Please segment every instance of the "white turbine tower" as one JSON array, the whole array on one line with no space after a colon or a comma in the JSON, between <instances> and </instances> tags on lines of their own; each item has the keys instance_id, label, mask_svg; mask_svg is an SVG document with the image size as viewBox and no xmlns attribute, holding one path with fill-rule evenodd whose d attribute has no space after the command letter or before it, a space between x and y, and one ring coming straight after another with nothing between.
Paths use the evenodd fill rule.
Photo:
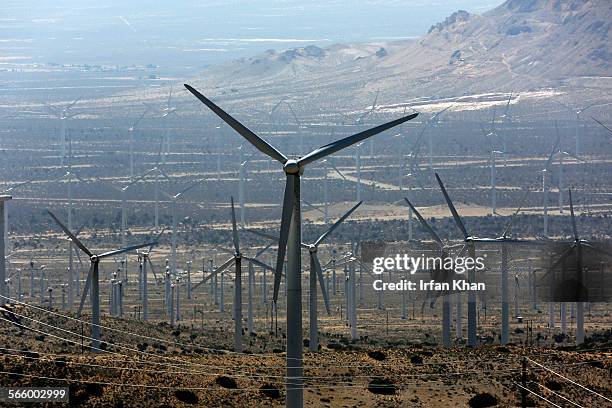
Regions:
<instances>
[{"instance_id":1,"label":"white turbine tower","mask_svg":"<svg viewBox=\"0 0 612 408\"><path fill-rule=\"evenodd\" d=\"M355 145L355 165L357 177L356 194L356 199L357 201L361 201L362 190L361 175L361 155L360 148L363 143L359 143Z\"/></svg>"},{"instance_id":2,"label":"white turbine tower","mask_svg":"<svg viewBox=\"0 0 612 408\"><path fill-rule=\"evenodd\" d=\"M290 159L258 136L224 111L189 85L185 85L187 89L218 116L259 150L282 164L286 177L277 261L274 286L274 299L275 305L278 298L278 294L286 250L288 254L288 262L286 278L287 286L287 346L286 363L287 367L286 384L286 406L293 408L303 406L302 330L302 319L301 260L301 203L300 181L304 170L307 165L402 123L415 118L417 113L393 121L359 133L321 147L297 159Z\"/></svg>"},{"instance_id":3,"label":"white turbine tower","mask_svg":"<svg viewBox=\"0 0 612 408\"><path fill-rule=\"evenodd\" d=\"M106 252L99 254L94 254L65 226L59 220L52 212L47 211L52 218L61 228L67 236L71 239L74 244L90 257L91 264L81 299L77 315L79 318L88 293L91 290L92 321L91 326L92 350L95 352L100 350L100 305L99 282L99 262L103 259L152 245L151 243L142 244Z\"/></svg>"}]
</instances>

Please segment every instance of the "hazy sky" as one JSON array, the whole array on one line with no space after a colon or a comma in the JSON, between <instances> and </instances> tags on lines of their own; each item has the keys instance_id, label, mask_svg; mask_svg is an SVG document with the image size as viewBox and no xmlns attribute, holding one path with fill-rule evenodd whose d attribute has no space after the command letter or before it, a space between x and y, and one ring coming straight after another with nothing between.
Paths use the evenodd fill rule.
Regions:
<instances>
[{"instance_id":1,"label":"hazy sky","mask_svg":"<svg viewBox=\"0 0 612 408\"><path fill-rule=\"evenodd\" d=\"M432 24L442 20L452 12L461 9L481 13L498 5L503 0L365 0L359 1L337 0L258 0L242 1L220 0L205 1L113 0L108 1L80 0L3 0L0 4L0 60L27 63L119 64L124 65L148 63L165 66L189 66L195 68L220 60L255 54L269 48L282 49L308 44L323 46L336 42L349 42L411 37L424 34Z\"/></svg>"}]
</instances>

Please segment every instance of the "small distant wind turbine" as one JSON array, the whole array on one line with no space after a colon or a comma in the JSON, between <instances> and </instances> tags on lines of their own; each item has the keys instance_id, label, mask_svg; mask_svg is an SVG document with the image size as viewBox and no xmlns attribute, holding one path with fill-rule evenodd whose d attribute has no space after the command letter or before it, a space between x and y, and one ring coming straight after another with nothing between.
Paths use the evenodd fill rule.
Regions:
<instances>
[{"instance_id":1,"label":"small distant wind turbine","mask_svg":"<svg viewBox=\"0 0 612 408\"><path fill-rule=\"evenodd\" d=\"M80 317L82 309L88 293L91 290L92 321L91 326L92 350L95 352L100 350L100 307L99 284L99 263L102 259L128 252L152 245L152 243L147 243L105 252L99 254L95 254L86 247L52 212L47 210L48 213L75 245L90 257L91 266L87 276L77 315Z\"/></svg>"},{"instance_id":2,"label":"small distant wind turbine","mask_svg":"<svg viewBox=\"0 0 612 408\"><path fill-rule=\"evenodd\" d=\"M67 120L71 118L76 117L82 113L69 113L70 109L81 99L79 97L72 102L66 105L61 109L49 104L47 106L53 115L55 115L60 122L60 130L58 143L60 148L60 167L63 168L64 167L64 163L66 151L66 134Z\"/></svg>"}]
</instances>

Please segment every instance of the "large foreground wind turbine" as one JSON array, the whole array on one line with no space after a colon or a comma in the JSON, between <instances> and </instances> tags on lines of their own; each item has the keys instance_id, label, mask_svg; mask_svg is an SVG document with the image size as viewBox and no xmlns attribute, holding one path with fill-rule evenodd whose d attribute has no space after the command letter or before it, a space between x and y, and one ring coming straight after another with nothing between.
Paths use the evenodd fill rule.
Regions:
<instances>
[{"instance_id":1,"label":"large foreground wind turbine","mask_svg":"<svg viewBox=\"0 0 612 408\"><path fill-rule=\"evenodd\" d=\"M91 264L87 277L83 291L78 312L79 317L89 290L91 286L92 325L91 326L92 350L95 352L100 350L100 307L99 284L99 263L102 259L149 246L154 245L154 243L148 243L127 247L98 254L93 253L63 224L59 220L51 211L47 211L49 214L76 246L80 248L83 252L89 256Z\"/></svg>"},{"instance_id":2,"label":"large foreground wind turbine","mask_svg":"<svg viewBox=\"0 0 612 408\"><path fill-rule=\"evenodd\" d=\"M321 147L297 159L290 159L224 111L192 87L185 84L187 89L218 116L259 150L282 164L286 177L274 287L274 301L277 301L285 255L288 251L287 282L287 345L286 364L287 368L286 381L286 407L303 407L302 328L301 251L301 203L300 182L304 169L307 165L391 128L417 117L418 113L413 114L358 133Z\"/></svg>"}]
</instances>

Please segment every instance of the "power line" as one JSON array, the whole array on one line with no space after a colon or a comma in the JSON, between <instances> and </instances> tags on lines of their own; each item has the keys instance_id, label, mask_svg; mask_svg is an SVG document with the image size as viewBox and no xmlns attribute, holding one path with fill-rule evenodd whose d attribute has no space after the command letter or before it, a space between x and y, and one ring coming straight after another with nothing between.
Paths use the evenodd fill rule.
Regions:
<instances>
[{"instance_id":1,"label":"power line","mask_svg":"<svg viewBox=\"0 0 612 408\"><path fill-rule=\"evenodd\" d=\"M539 398L550 404L555 407L560 408L564 408L554 403L542 396L529 389L528 388L521 385L516 382L514 382L515 385L525 390Z\"/></svg>"},{"instance_id":2,"label":"power line","mask_svg":"<svg viewBox=\"0 0 612 408\"><path fill-rule=\"evenodd\" d=\"M604 399L612 403L612 399L610 399L601 394L582 385L558 373L529 358L527 358L529 361L544 369L577 386Z\"/></svg>"},{"instance_id":3,"label":"power line","mask_svg":"<svg viewBox=\"0 0 612 408\"><path fill-rule=\"evenodd\" d=\"M537 385L538 386L543 388L550 392L556 396L566 401L575 406L581 408L585 408L580 405L572 401L560 394L559 394L547 387L538 383L536 383L532 381L532 383Z\"/></svg>"}]
</instances>

